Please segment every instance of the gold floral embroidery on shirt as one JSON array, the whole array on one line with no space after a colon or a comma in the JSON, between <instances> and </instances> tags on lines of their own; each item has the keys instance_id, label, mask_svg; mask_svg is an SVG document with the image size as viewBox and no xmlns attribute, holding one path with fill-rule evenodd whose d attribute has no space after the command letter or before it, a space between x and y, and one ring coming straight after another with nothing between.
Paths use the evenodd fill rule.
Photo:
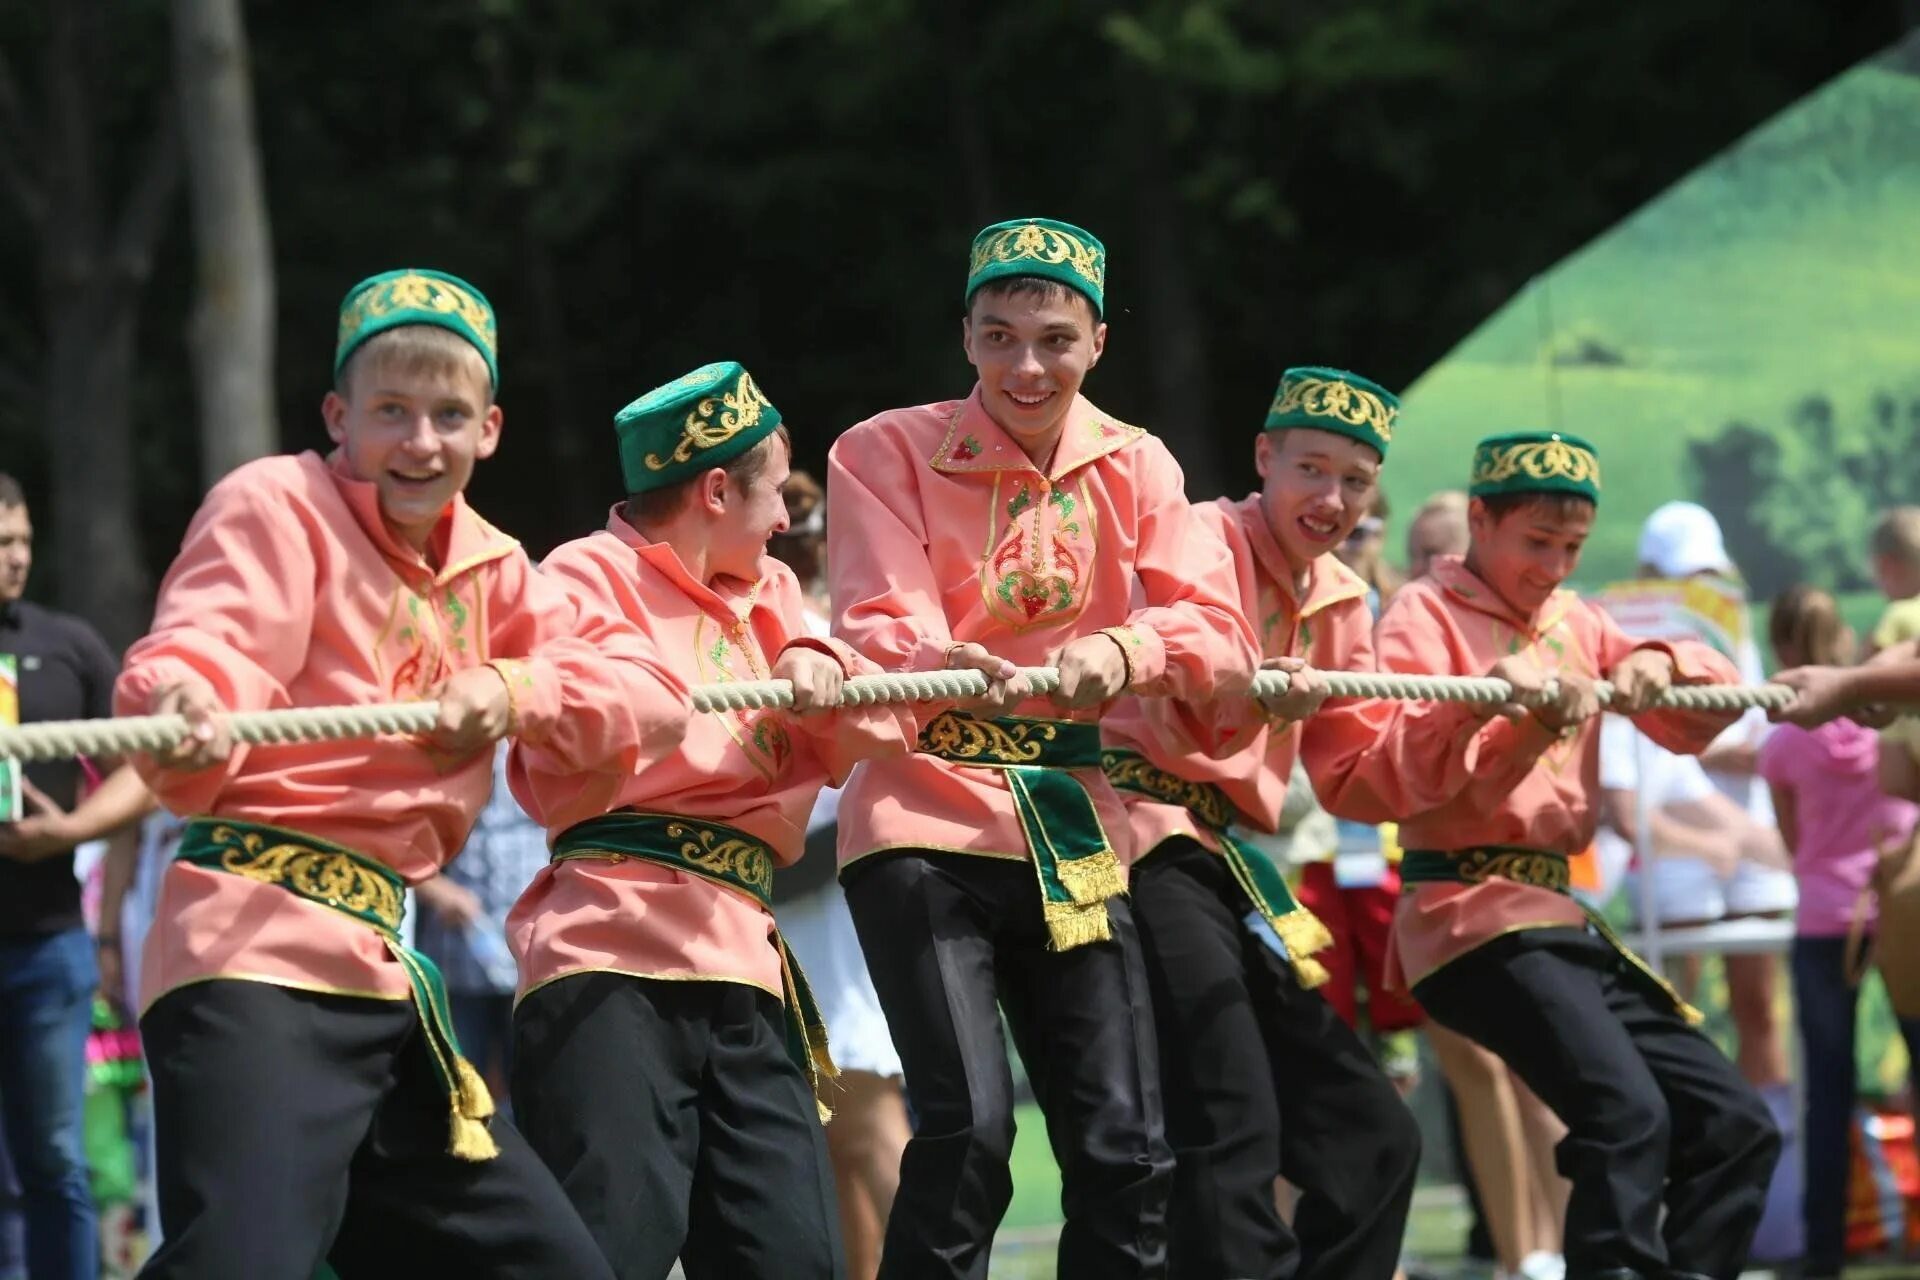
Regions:
<instances>
[{"instance_id":1,"label":"gold floral embroidery on shirt","mask_svg":"<svg viewBox=\"0 0 1920 1280\"><path fill-rule=\"evenodd\" d=\"M394 701L423 699L455 671L487 661L482 575L474 573L418 591L396 577L386 619L371 646L370 656L376 679Z\"/></svg>"},{"instance_id":2,"label":"gold floral embroidery on shirt","mask_svg":"<svg viewBox=\"0 0 1920 1280\"><path fill-rule=\"evenodd\" d=\"M717 683L770 678L765 663L746 620L750 617L760 587L757 582L737 614L723 629L704 612L695 623L694 646L703 677ZM716 714L727 732L744 753L754 768L770 781L780 775L790 761L793 749L783 714L776 710L738 709Z\"/></svg>"},{"instance_id":3,"label":"gold floral embroidery on shirt","mask_svg":"<svg viewBox=\"0 0 1920 1280\"><path fill-rule=\"evenodd\" d=\"M1565 670L1592 680L1596 675L1594 664L1588 661L1573 630L1563 613L1556 613L1541 630L1527 634L1499 620L1491 621L1495 652L1528 657L1545 675L1554 676ZM1557 777L1575 758L1575 750L1582 734L1563 734L1541 754L1539 762Z\"/></svg>"},{"instance_id":4,"label":"gold floral embroidery on shirt","mask_svg":"<svg viewBox=\"0 0 1920 1280\"><path fill-rule=\"evenodd\" d=\"M1071 621L1084 609L1084 589L1093 562L1095 540L1089 496L1083 478L1079 495L1053 486L1033 472L1004 476L996 474L990 510L990 525L981 574L984 601L991 616L1016 630ZM1001 497L1005 484L1017 486L1010 496Z\"/></svg>"}]
</instances>

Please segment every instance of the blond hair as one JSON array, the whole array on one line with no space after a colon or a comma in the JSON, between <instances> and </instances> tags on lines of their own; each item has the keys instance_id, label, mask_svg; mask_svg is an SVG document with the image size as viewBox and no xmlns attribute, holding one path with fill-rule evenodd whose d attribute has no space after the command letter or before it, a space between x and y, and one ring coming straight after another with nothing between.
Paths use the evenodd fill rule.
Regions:
<instances>
[{"instance_id":1,"label":"blond hair","mask_svg":"<svg viewBox=\"0 0 1920 1280\"><path fill-rule=\"evenodd\" d=\"M1417 521L1428 516L1439 515L1455 515L1465 520L1469 505L1469 498L1466 492L1458 490L1444 490L1431 495L1414 514L1413 520Z\"/></svg>"},{"instance_id":2,"label":"blond hair","mask_svg":"<svg viewBox=\"0 0 1920 1280\"><path fill-rule=\"evenodd\" d=\"M1773 600L1769 618L1769 639L1778 658L1798 664L1829 666L1847 665L1853 658L1854 636L1844 620L1835 598L1825 591L1806 585L1794 585Z\"/></svg>"},{"instance_id":3,"label":"blond hair","mask_svg":"<svg viewBox=\"0 0 1920 1280\"><path fill-rule=\"evenodd\" d=\"M400 377L436 376L478 378L482 409L493 402L493 387L484 357L467 339L444 327L413 323L382 331L363 342L343 365L336 380L335 391L351 399L355 376L361 371L377 368Z\"/></svg>"},{"instance_id":4,"label":"blond hair","mask_svg":"<svg viewBox=\"0 0 1920 1280\"><path fill-rule=\"evenodd\" d=\"M1890 559L1908 568L1920 569L1920 506L1904 505L1889 508L1882 512L1872 529L1869 541L1869 551L1872 556Z\"/></svg>"}]
</instances>

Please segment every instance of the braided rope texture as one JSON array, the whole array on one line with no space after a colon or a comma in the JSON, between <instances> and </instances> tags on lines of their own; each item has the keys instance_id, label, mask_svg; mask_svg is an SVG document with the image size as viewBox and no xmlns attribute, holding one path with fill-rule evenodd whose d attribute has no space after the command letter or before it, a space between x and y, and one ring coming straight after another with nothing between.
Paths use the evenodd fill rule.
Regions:
<instances>
[{"instance_id":1,"label":"braided rope texture","mask_svg":"<svg viewBox=\"0 0 1920 1280\"><path fill-rule=\"evenodd\" d=\"M347 739L431 731L438 716L438 703L418 702L231 713L227 720L236 742L277 744ZM34 761L164 750L184 740L189 732L184 717L173 715L53 722L0 728L0 759ZM1320 672L1332 696L1489 703L1509 702L1513 695L1508 682L1493 678L1386 673ZM844 681L841 706L976 698L986 693L989 681L981 671L957 670L858 676ZM1706 685L1669 688L1654 704L1659 709L1734 711L1753 707L1778 708L1788 703L1794 692L1784 685ZM696 712L785 708L793 704L792 686L787 680L770 680L697 685L690 694ZM1269 670L1257 673L1250 695L1276 698L1288 689L1289 673ZM1020 668L1034 694L1054 693L1060 684L1057 668ZM1612 686L1600 681L1596 686L1603 706L1611 700Z\"/></svg>"}]
</instances>

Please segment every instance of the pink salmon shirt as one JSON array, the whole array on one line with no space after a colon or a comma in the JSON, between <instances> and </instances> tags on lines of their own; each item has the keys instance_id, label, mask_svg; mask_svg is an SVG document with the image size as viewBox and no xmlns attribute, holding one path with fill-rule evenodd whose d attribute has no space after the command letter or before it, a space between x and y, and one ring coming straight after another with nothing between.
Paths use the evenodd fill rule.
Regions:
<instances>
[{"instance_id":1,"label":"pink salmon shirt","mask_svg":"<svg viewBox=\"0 0 1920 1280\"><path fill-rule=\"evenodd\" d=\"M1231 558L1218 536L1191 512L1178 465L1158 438L1114 419L1077 395L1048 470L1043 473L984 410L978 388L966 399L889 411L851 428L833 445L828 464L828 563L837 635L888 672L938 670L952 644L973 642L1020 666L1052 665L1062 647L1102 631L1122 645L1136 691L1202 699L1246 690L1256 661L1252 630L1239 612ZM1000 770L957 766L924 753L870 762L855 770L842 798L839 855L842 866L878 851L909 847L1017 859L1031 857L1011 794ZM1124 807L1098 767L1072 770L1088 790L1110 846L1125 863L1131 844ZM1105 708L1065 709L1036 696L1007 714L1095 722ZM923 702L914 707L925 721L943 707Z\"/></svg>"},{"instance_id":2,"label":"pink salmon shirt","mask_svg":"<svg viewBox=\"0 0 1920 1280\"><path fill-rule=\"evenodd\" d=\"M518 543L492 527L456 496L435 531L439 570L385 526L375 485L353 479L340 460L309 452L246 463L219 482L204 500L162 585L152 630L129 650L115 693L117 715L145 714L158 687L197 678L233 711L422 701L455 672L492 664L509 686L516 734L580 768L630 765L684 733L690 705L685 683L660 662L632 624L587 606L559 583L538 573ZM416 737L395 735L334 742L236 746L226 764L193 771L162 768L148 755L133 761L166 808L179 815L233 818L320 837L384 864L412 884L433 877L461 848L492 788L492 746L456 759ZM406 973L374 929L275 885L176 861L165 872L142 966L142 1009L179 986L215 978L246 979L310 991L399 1000L412 998Z\"/></svg>"},{"instance_id":3,"label":"pink salmon shirt","mask_svg":"<svg viewBox=\"0 0 1920 1280\"><path fill-rule=\"evenodd\" d=\"M515 744L509 770L515 797L552 838L581 822L625 808L708 820L740 829L768 843L783 866L801 856L809 814L822 787L840 782L857 759L909 751L916 731L910 710L900 703L801 715L777 709L694 714L683 741L636 769L582 772L538 745ZM735 981L783 996L774 918L746 893L689 873L628 856L621 860L573 859L551 864L539 872L508 917L508 935L521 969L521 994L570 974L599 971L649 978ZM722 575L705 584L690 575L672 544L650 541L625 521L616 506L605 530L558 547L542 565L590 601L637 624L660 656L687 685L767 679L785 649L799 647L827 653L850 675L873 674L877 669L842 643L812 637L800 587L791 568L766 556L753 583Z\"/></svg>"},{"instance_id":4,"label":"pink salmon shirt","mask_svg":"<svg viewBox=\"0 0 1920 1280\"><path fill-rule=\"evenodd\" d=\"M1561 737L1530 715L1518 722L1481 717L1474 704L1384 699L1363 703L1371 734L1355 734L1342 754L1308 764L1323 804L1334 815L1371 824L1397 820L1403 849L1451 852L1501 844L1578 855L1594 839L1599 778L1597 716ZM1563 671L1601 678L1636 649L1654 649L1673 658L1676 684L1738 682L1735 664L1702 643L1635 642L1603 610L1569 590L1556 591L1531 617L1520 615L1454 555L1396 594L1375 628L1376 660L1381 671L1480 676L1509 655L1524 654L1549 675ZM1397 907L1385 974L1388 987L1403 991L1473 948L1521 928L1585 927L1586 915L1575 899L1548 889L1496 878L1477 885L1430 883L1411 886ZM1664 748L1689 755L1702 751L1740 713L1660 711L1633 716L1634 723Z\"/></svg>"},{"instance_id":5,"label":"pink salmon shirt","mask_svg":"<svg viewBox=\"0 0 1920 1280\"><path fill-rule=\"evenodd\" d=\"M1126 698L1102 724L1103 736L1110 746L1136 751L1159 768L1187 780L1218 785L1232 804L1239 823L1264 832L1276 831L1296 755L1305 749L1309 763L1368 730L1356 717L1359 700L1334 699L1299 725L1274 725L1251 698L1239 697L1199 706L1172 699ZM1372 626L1367 583L1329 553L1310 563L1304 599L1296 596L1292 571L1266 519L1258 492L1238 502L1225 498L1194 506L1196 519L1221 537L1233 556L1240 606L1260 637L1262 658L1299 657L1322 670L1372 671ZM1136 859L1174 836L1187 836L1218 853L1219 839L1186 808L1122 790L1131 820Z\"/></svg>"}]
</instances>

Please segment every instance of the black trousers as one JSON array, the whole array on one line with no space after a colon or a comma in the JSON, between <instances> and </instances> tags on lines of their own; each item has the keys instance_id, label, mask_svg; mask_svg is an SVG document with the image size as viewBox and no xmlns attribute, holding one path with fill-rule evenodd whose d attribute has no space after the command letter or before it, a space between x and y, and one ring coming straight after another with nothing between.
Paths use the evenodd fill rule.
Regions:
<instances>
[{"instance_id":1,"label":"black trousers","mask_svg":"<svg viewBox=\"0 0 1920 1280\"><path fill-rule=\"evenodd\" d=\"M1764 1103L1711 1041L1683 1021L1603 939L1582 929L1520 930L1473 950L1417 984L1415 995L1433 1018L1500 1056L1569 1128L1555 1155L1559 1172L1573 1184L1564 1231L1569 1280L1598 1276L1695 1276L1729 1280L1739 1274L1762 1214L1781 1139Z\"/></svg>"},{"instance_id":2,"label":"black trousers","mask_svg":"<svg viewBox=\"0 0 1920 1280\"><path fill-rule=\"evenodd\" d=\"M868 856L842 877L863 951L900 1055L917 1129L905 1152L881 1262L883 1280L985 1279L992 1240L1012 1195L1009 1161L1014 1135L1013 1085L997 1006L1003 1009L1047 1122L1049 1140L1062 1174L1064 1218L1056 1273L1063 1280L1113 1280L1165 1276L1165 1208L1172 1175L1146 982L1131 910L1125 897L1108 900L1113 939L1058 952L1050 948L1034 867L1030 863L940 852L892 851Z\"/></svg>"},{"instance_id":3,"label":"black trousers","mask_svg":"<svg viewBox=\"0 0 1920 1280\"><path fill-rule=\"evenodd\" d=\"M1161 844L1133 868L1133 894L1153 995L1176 1173L1170 1216L1170 1272L1183 1280L1390 1280L1396 1270L1418 1170L1421 1138L1414 1118L1368 1049L1319 993L1301 988L1288 963L1243 923L1253 906L1222 858L1190 839L1177 837ZM1276 1211L1273 1183L1281 1175L1301 1191L1291 1231Z\"/></svg>"},{"instance_id":4,"label":"black trousers","mask_svg":"<svg viewBox=\"0 0 1920 1280\"><path fill-rule=\"evenodd\" d=\"M437 1275L563 1280L612 1276L608 1264L553 1178L510 1123L496 1116L490 1126L501 1155L473 1163L446 1154L448 1108L411 1003L309 993L251 981L215 980L178 988L159 999L140 1022L153 1087L159 1204L165 1239L140 1275L205 1280L310 1280L323 1258L346 1280Z\"/></svg>"},{"instance_id":5,"label":"black trousers","mask_svg":"<svg viewBox=\"0 0 1920 1280\"><path fill-rule=\"evenodd\" d=\"M663 980L594 972L563 977L528 994L516 1009L512 1085L515 1113L529 1141L553 1172L622 1280L664 1280L679 1257L689 1280L826 1280L844 1275L831 1168L812 1090L785 1050L782 1005L766 991L731 981Z\"/></svg>"}]
</instances>

